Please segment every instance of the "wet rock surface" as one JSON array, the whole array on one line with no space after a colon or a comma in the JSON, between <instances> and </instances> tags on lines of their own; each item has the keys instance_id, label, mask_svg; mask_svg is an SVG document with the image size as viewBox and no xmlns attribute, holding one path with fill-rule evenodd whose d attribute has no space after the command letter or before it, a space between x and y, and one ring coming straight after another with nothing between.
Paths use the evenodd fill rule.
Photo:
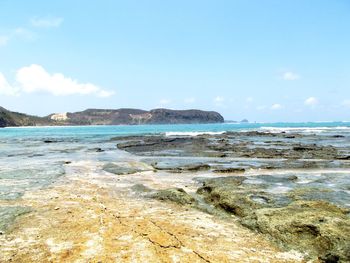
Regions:
<instances>
[{"instance_id":1,"label":"wet rock surface","mask_svg":"<svg viewBox=\"0 0 350 263\"><path fill-rule=\"evenodd\" d=\"M272 184L287 185L295 184L300 179L296 176L282 177L267 175L250 178L239 176L234 176L210 179L202 181L203 186L198 189L197 193L204 197L205 201L220 209L239 217L242 224L255 231L265 234L270 237L282 247L308 252L310 259L318 259L328 263L336 259L342 262L348 262L350 258L350 209L342 208L333 204L337 200L321 193L333 191L320 188L316 189L306 188L302 191L298 188L293 189L286 189L282 192L273 193L269 190ZM317 197L312 195L319 192ZM334 190L332 195L337 196Z\"/></svg>"},{"instance_id":2,"label":"wet rock surface","mask_svg":"<svg viewBox=\"0 0 350 263\"><path fill-rule=\"evenodd\" d=\"M278 208L268 208L256 209L250 216L242 218L242 224L252 229L262 233L267 234L273 238L283 246L289 248L307 251L311 258L317 258L329 263L332 258L347 263L350 259L350 226L349 211L323 201L296 201L284 207Z\"/></svg>"},{"instance_id":3,"label":"wet rock surface","mask_svg":"<svg viewBox=\"0 0 350 263\"><path fill-rule=\"evenodd\" d=\"M17 152L5 151L2 156L13 155L6 160L18 161L18 155L34 167L19 170L15 166L1 167L0 208L32 208L30 213L17 213L15 209L5 215L0 211L0 217L8 219L5 233L0 231L0 262L31 262L145 262L283 262L349 262L350 161L349 135L345 133L300 134L296 132L261 132L251 131L189 137L157 135L105 138L103 142L86 143L83 147L71 138L66 141L48 137L61 143L43 143L43 138L29 144L30 153L24 148ZM45 168L52 170L54 162L58 172L48 174L40 165L49 156L52 163ZM55 183L44 189L35 187L51 177Z\"/></svg>"},{"instance_id":4,"label":"wet rock surface","mask_svg":"<svg viewBox=\"0 0 350 263\"><path fill-rule=\"evenodd\" d=\"M250 132L229 132L222 134L209 135L168 137L162 135L115 137L112 139L117 142L117 147L128 152L142 156L158 156L163 157L167 156L196 157L235 158L243 158L264 160L273 160L280 159L280 163L270 164L266 167L275 168L314 168L337 167L350 167L350 162L347 162L350 153L350 149L344 146L343 142L345 138L341 136L323 136L312 134L284 133L279 133L257 132L252 131Z\"/></svg>"},{"instance_id":5,"label":"wet rock surface","mask_svg":"<svg viewBox=\"0 0 350 263\"><path fill-rule=\"evenodd\" d=\"M213 172L216 173L224 173L228 174L235 173L244 173L246 169L245 168L231 167L219 167L221 168L214 169Z\"/></svg>"},{"instance_id":6,"label":"wet rock surface","mask_svg":"<svg viewBox=\"0 0 350 263\"><path fill-rule=\"evenodd\" d=\"M184 163L168 162L155 162L150 165L157 170L164 170L179 173L184 172L188 172L205 171L210 169L211 168L209 164L198 162L189 162Z\"/></svg>"},{"instance_id":7,"label":"wet rock surface","mask_svg":"<svg viewBox=\"0 0 350 263\"><path fill-rule=\"evenodd\" d=\"M169 188L171 189L166 189L157 191L157 192L150 195L149 196L149 197L163 201L169 201L177 203L183 205L189 205L193 204L197 201L196 200L184 190L181 188Z\"/></svg>"},{"instance_id":8,"label":"wet rock surface","mask_svg":"<svg viewBox=\"0 0 350 263\"><path fill-rule=\"evenodd\" d=\"M237 216L241 224L254 231L264 234L283 248L307 252L307 259L329 262L350 262L350 218L349 214L350 204L350 173L341 173L339 169L345 169L350 167L348 159L350 152L345 136L341 135L302 134L296 133L277 133L250 131L249 132L229 132L222 134L187 137L146 136L142 137L114 138L119 149L144 157L153 156L148 162L155 170L182 173L200 171L219 176L212 178L200 177L196 179L202 186L197 189L195 203L188 194L181 189L170 189L158 191L159 200L170 201L180 204L191 204L200 209L205 205L198 203L197 199L226 213ZM254 176L249 176L250 171L257 171L261 169L264 173L255 172ZM323 173L324 169L335 169L334 172ZM286 169L293 169L286 174Z\"/></svg>"}]
</instances>

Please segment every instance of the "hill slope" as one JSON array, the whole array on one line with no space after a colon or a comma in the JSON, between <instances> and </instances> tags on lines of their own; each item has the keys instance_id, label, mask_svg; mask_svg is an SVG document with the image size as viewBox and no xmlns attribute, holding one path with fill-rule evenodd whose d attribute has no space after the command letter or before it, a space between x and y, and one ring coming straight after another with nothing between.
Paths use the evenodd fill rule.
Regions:
<instances>
[{"instance_id":1,"label":"hill slope","mask_svg":"<svg viewBox=\"0 0 350 263\"><path fill-rule=\"evenodd\" d=\"M219 113L212 111L190 110L180 110L156 109L149 111L134 109L89 109L80 112L66 113L52 114L46 117L38 117L10 111L0 107L0 127L19 126L66 125L116 125L159 124L182 124L205 123L219 123L224 122L224 118Z\"/></svg>"},{"instance_id":2,"label":"hill slope","mask_svg":"<svg viewBox=\"0 0 350 263\"><path fill-rule=\"evenodd\" d=\"M21 113L9 111L2 107L0 107L0 127L21 126L34 126L53 125L53 123L50 119L43 117L45 118L34 116L28 115Z\"/></svg>"}]
</instances>

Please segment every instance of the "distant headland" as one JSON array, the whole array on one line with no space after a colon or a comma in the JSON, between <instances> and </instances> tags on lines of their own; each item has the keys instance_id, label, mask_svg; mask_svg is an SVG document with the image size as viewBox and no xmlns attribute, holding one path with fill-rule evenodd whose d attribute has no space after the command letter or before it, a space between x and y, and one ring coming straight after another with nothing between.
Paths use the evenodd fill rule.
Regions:
<instances>
[{"instance_id":1,"label":"distant headland","mask_svg":"<svg viewBox=\"0 0 350 263\"><path fill-rule=\"evenodd\" d=\"M204 111L195 109L185 110L155 109L149 111L137 109L130 109L126 108L118 109L88 109L83 111L77 112L56 113L43 117L34 116L16 112L10 111L0 106L0 127L33 126L41 126L72 125L128 125L151 124L194 124L217 123L223 123L224 119L220 113L213 111Z\"/></svg>"}]
</instances>

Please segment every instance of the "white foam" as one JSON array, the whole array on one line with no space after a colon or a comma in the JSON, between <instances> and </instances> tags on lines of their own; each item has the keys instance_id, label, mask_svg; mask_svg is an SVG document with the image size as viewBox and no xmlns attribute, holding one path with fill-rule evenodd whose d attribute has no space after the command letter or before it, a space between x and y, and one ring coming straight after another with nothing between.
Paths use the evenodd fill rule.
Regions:
<instances>
[{"instance_id":1,"label":"white foam","mask_svg":"<svg viewBox=\"0 0 350 263\"><path fill-rule=\"evenodd\" d=\"M221 131L219 132L167 132L166 131L165 136L169 137L170 136L190 136L207 135L217 135L225 133L225 131Z\"/></svg>"},{"instance_id":2,"label":"white foam","mask_svg":"<svg viewBox=\"0 0 350 263\"><path fill-rule=\"evenodd\" d=\"M333 130L350 130L350 127L338 126L336 127L262 127L259 129L264 130L270 132L276 133L285 132L289 132L296 131L308 133L319 133L328 131Z\"/></svg>"}]
</instances>

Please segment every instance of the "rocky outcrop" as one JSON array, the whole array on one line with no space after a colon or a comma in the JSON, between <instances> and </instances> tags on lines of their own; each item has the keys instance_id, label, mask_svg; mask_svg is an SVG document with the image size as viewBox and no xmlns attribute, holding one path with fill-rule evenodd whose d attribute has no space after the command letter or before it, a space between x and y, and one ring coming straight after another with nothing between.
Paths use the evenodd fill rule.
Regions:
<instances>
[{"instance_id":1,"label":"rocky outcrop","mask_svg":"<svg viewBox=\"0 0 350 263\"><path fill-rule=\"evenodd\" d=\"M253 230L264 234L268 236L282 247L307 252L310 259L317 259L323 262L349 262L350 258L350 226L349 209L338 207L330 202L318 199L316 200L310 200L309 193L312 189L304 194L273 194L266 189L273 183L280 184L284 182L294 183L298 178L293 176L285 177L280 177L269 175L256 177L263 182L259 184L246 182L249 178L241 176L224 177L212 179L204 179L202 187L198 189L197 193L202 196L205 201L226 212L237 216L243 225ZM322 199L328 200L327 196Z\"/></svg>"},{"instance_id":2,"label":"rocky outcrop","mask_svg":"<svg viewBox=\"0 0 350 263\"><path fill-rule=\"evenodd\" d=\"M134 154L146 156L190 156L213 157L256 158L263 159L288 159L289 161L304 160L349 160L349 151L335 145L326 145L314 143L318 138L316 135L273 133L252 132L228 132L221 134L204 134L196 136L167 136L161 135L117 137L112 138L112 140L118 141L118 148ZM240 172L238 168L234 171L230 168L226 170L219 168L217 172ZM267 140L262 143L256 143L256 140L261 140L262 136L274 140ZM304 143L296 142L296 136L300 140L302 139ZM307 168L302 164L297 164L302 167L293 167L296 168ZM334 141L338 138L330 138Z\"/></svg>"},{"instance_id":3,"label":"rocky outcrop","mask_svg":"<svg viewBox=\"0 0 350 263\"><path fill-rule=\"evenodd\" d=\"M184 190L181 188L172 188L168 189L160 190L149 196L152 198L163 201L168 201L177 203L183 205L189 205L193 204L197 201L196 200Z\"/></svg>"},{"instance_id":4,"label":"rocky outcrop","mask_svg":"<svg viewBox=\"0 0 350 263\"><path fill-rule=\"evenodd\" d=\"M303 250L309 252L310 257L316 257L324 262L349 262L350 258L350 221L347 210L323 201L296 201L285 207L279 208L271 208L259 209L255 211L253 216L243 219L242 224L252 229L271 236L287 248Z\"/></svg>"}]
</instances>

